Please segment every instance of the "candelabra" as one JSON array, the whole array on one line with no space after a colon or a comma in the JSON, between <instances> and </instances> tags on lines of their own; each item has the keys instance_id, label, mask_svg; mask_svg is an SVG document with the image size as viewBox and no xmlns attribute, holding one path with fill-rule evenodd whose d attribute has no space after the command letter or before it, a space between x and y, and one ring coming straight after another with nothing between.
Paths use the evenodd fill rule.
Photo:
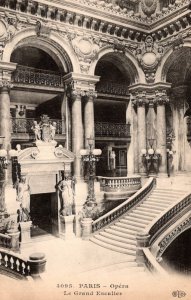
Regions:
<instances>
[{"instance_id":1,"label":"candelabra","mask_svg":"<svg viewBox=\"0 0 191 300\"><path fill-rule=\"evenodd\" d=\"M150 148L148 149L142 149L141 152L143 164L145 165L146 171L147 176L149 176L150 172L153 171L155 171L157 175L159 171L159 167L161 159L161 153L160 149L153 149L153 141L154 140L150 139Z\"/></svg>"},{"instance_id":2,"label":"candelabra","mask_svg":"<svg viewBox=\"0 0 191 300\"><path fill-rule=\"evenodd\" d=\"M90 138L86 139L88 140L89 149L81 149L80 153L82 157L83 162L86 162L88 167L87 166L88 180L88 194L86 202L87 206L94 206L96 205L96 201L94 188L95 174L95 170L96 162L100 161L99 160L99 156L100 156L102 152L101 149L93 149L94 141L94 139L90 137Z\"/></svg>"}]
</instances>

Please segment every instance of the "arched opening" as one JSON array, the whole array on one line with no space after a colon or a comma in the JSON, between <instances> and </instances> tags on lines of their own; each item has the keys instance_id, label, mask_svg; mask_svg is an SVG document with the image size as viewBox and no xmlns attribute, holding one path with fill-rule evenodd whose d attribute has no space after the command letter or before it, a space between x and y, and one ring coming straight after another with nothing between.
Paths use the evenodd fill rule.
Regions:
<instances>
[{"instance_id":1,"label":"arched opening","mask_svg":"<svg viewBox=\"0 0 191 300\"><path fill-rule=\"evenodd\" d=\"M175 171L181 172L184 171L191 171L191 166L190 159L191 149L189 144L191 140L191 109L189 108L191 105L191 90L190 86L191 80L191 48L187 47L183 47L175 51L170 55L165 64L163 70L163 74L166 79L166 81L172 84L171 88L169 92L170 101L169 105L171 108L172 116L168 113L171 109L167 109L167 137L169 140L171 137L171 146L172 150L176 151L173 161ZM168 121L171 117L173 122L168 122ZM171 124L171 129L168 125Z\"/></svg>"},{"instance_id":2,"label":"arched opening","mask_svg":"<svg viewBox=\"0 0 191 300\"><path fill-rule=\"evenodd\" d=\"M130 98L128 87L135 79L135 69L131 62L124 55L117 53L110 53L104 55L98 62L95 69L95 75L100 76L100 81L96 84L97 98L94 104L95 132L96 146L102 149L102 156L97 166L97 171L98 175L113 176L126 176L128 171L127 162L127 154L130 142L130 124L127 124L129 119L127 115L127 110Z\"/></svg>"},{"instance_id":3,"label":"arched opening","mask_svg":"<svg viewBox=\"0 0 191 300\"><path fill-rule=\"evenodd\" d=\"M32 128L34 118L37 122L43 114L47 114L51 120L57 122L57 140L64 145L65 141L64 128L66 127L62 119L65 120L65 116L66 105L63 105L64 97L64 87L63 76L72 70L72 66L68 56L63 49L63 53L59 53L55 44L55 49L50 45L39 41L39 44L35 39L31 38L30 39L19 43L12 53L10 59L11 62L17 63L17 67L12 75L12 79L14 86L10 93L11 103L12 129L12 145L13 147L18 143L22 144L22 148L28 147L34 139Z\"/></svg>"},{"instance_id":4,"label":"arched opening","mask_svg":"<svg viewBox=\"0 0 191 300\"><path fill-rule=\"evenodd\" d=\"M184 275L191 275L191 258L190 254L191 250L191 229L189 229L184 232L174 240L166 250L162 256L163 260L162 264L164 268L168 270L168 272L177 272Z\"/></svg>"}]
</instances>

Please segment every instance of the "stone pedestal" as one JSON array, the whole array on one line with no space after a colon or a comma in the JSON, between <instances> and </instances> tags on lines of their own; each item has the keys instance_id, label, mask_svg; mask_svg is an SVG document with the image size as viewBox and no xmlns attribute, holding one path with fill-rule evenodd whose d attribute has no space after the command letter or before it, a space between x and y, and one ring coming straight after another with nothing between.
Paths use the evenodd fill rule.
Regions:
<instances>
[{"instance_id":1,"label":"stone pedestal","mask_svg":"<svg viewBox=\"0 0 191 300\"><path fill-rule=\"evenodd\" d=\"M18 231L15 232L11 230L8 230L7 232L8 234L11 238L11 250L14 251L19 251L19 242L20 232Z\"/></svg>"},{"instance_id":2,"label":"stone pedestal","mask_svg":"<svg viewBox=\"0 0 191 300\"><path fill-rule=\"evenodd\" d=\"M81 220L82 232L82 239L85 240L89 240L90 236L92 232L92 224L93 220L90 218L84 218Z\"/></svg>"},{"instance_id":3,"label":"stone pedestal","mask_svg":"<svg viewBox=\"0 0 191 300\"><path fill-rule=\"evenodd\" d=\"M71 239L75 237L74 232L74 215L69 215L71 216L60 216L61 228L60 237L66 240Z\"/></svg>"},{"instance_id":4,"label":"stone pedestal","mask_svg":"<svg viewBox=\"0 0 191 300\"><path fill-rule=\"evenodd\" d=\"M41 279L40 274L41 274L45 271L46 261L45 254L43 253L34 253L30 255L29 258L28 262L30 266L30 274L33 278L35 280L39 280Z\"/></svg>"},{"instance_id":5,"label":"stone pedestal","mask_svg":"<svg viewBox=\"0 0 191 300\"><path fill-rule=\"evenodd\" d=\"M25 222L20 222L21 238L21 247L22 247L31 241L31 233L30 229L32 225L32 221L29 221Z\"/></svg>"},{"instance_id":6,"label":"stone pedestal","mask_svg":"<svg viewBox=\"0 0 191 300\"><path fill-rule=\"evenodd\" d=\"M144 255L143 252L142 248L148 247L149 245L149 241L150 235L146 232L142 232L138 233L136 237L137 243L136 259L137 263L141 265L145 263Z\"/></svg>"}]
</instances>

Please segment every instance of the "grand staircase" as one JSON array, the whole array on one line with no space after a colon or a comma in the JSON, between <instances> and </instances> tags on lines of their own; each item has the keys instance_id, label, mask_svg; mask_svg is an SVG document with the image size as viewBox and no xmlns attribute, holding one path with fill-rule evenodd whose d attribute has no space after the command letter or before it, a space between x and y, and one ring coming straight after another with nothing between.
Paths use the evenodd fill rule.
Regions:
<instances>
[{"instance_id":1,"label":"grand staircase","mask_svg":"<svg viewBox=\"0 0 191 300\"><path fill-rule=\"evenodd\" d=\"M128 262L136 260L136 235L140 232L162 212L179 199L181 199L184 194L185 196L185 191L159 188L155 188L146 199L126 213L118 219L92 236L90 239L92 242L105 248L115 251L126 254Z\"/></svg>"}]
</instances>

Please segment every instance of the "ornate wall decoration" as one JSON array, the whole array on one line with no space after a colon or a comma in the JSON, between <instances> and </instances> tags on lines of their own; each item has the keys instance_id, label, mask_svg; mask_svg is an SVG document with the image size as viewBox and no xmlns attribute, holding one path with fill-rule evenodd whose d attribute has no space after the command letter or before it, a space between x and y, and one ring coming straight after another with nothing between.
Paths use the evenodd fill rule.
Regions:
<instances>
[{"instance_id":1,"label":"ornate wall decoration","mask_svg":"<svg viewBox=\"0 0 191 300\"><path fill-rule=\"evenodd\" d=\"M139 63L141 66L145 74L146 80L149 84L150 83L154 82L155 78L155 73L158 65L163 55L164 51L163 47L162 46L155 43L154 42L152 37L151 36L147 36L145 42L146 43L144 43L136 49L135 54Z\"/></svg>"},{"instance_id":2,"label":"ornate wall decoration","mask_svg":"<svg viewBox=\"0 0 191 300\"><path fill-rule=\"evenodd\" d=\"M78 36L71 41L73 47L80 61L84 62L89 63L96 59L98 56L99 47L97 43L96 44L92 38Z\"/></svg>"},{"instance_id":3,"label":"ornate wall decoration","mask_svg":"<svg viewBox=\"0 0 191 300\"><path fill-rule=\"evenodd\" d=\"M17 23L15 19L7 17L3 20L0 20L0 60L2 60L5 44L12 39L12 38L15 34L17 30Z\"/></svg>"},{"instance_id":4,"label":"ornate wall decoration","mask_svg":"<svg viewBox=\"0 0 191 300\"><path fill-rule=\"evenodd\" d=\"M157 6L157 0L141 0L141 7L144 14L148 17L149 17L155 13Z\"/></svg>"},{"instance_id":5,"label":"ornate wall decoration","mask_svg":"<svg viewBox=\"0 0 191 300\"><path fill-rule=\"evenodd\" d=\"M167 234L159 244L160 249L159 250L157 254L157 258L161 256L172 242L182 233L186 230L190 228L191 226L191 215L184 220L184 221L177 225L175 229L174 229L168 234Z\"/></svg>"},{"instance_id":6,"label":"ornate wall decoration","mask_svg":"<svg viewBox=\"0 0 191 300\"><path fill-rule=\"evenodd\" d=\"M37 21L36 24L36 32L37 36L39 36L48 37L50 34L51 30L49 26L41 21Z\"/></svg>"}]
</instances>

